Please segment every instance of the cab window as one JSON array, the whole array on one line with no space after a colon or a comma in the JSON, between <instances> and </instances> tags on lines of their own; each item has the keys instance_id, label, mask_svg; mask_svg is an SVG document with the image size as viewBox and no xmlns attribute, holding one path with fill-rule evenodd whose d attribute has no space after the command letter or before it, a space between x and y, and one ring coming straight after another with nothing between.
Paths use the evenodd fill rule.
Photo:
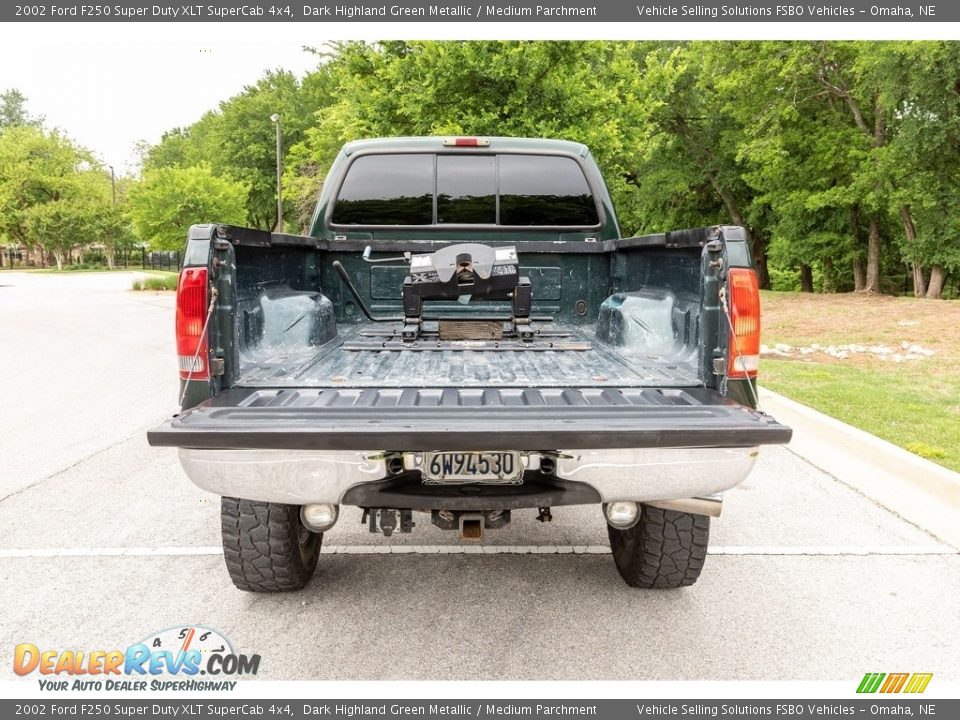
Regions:
<instances>
[{"instance_id":1,"label":"cab window","mask_svg":"<svg viewBox=\"0 0 960 720\"><path fill-rule=\"evenodd\" d=\"M359 157L353 163L340 189L332 217L332 223L348 225L427 225L433 223L434 169L434 156L430 154L398 154L394 155L374 155Z\"/></svg>"},{"instance_id":2,"label":"cab window","mask_svg":"<svg viewBox=\"0 0 960 720\"><path fill-rule=\"evenodd\" d=\"M401 154L361 156L352 163L342 184L332 214L332 222L337 225L489 225L512 226L594 226L600 223L596 202L580 166L573 158L559 156L512 154Z\"/></svg>"}]
</instances>

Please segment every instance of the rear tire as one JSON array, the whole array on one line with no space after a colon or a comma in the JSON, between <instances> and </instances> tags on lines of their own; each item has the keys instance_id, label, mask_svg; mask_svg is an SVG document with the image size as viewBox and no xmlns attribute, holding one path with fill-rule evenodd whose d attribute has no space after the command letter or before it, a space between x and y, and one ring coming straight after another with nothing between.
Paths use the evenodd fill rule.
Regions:
<instances>
[{"instance_id":1,"label":"rear tire","mask_svg":"<svg viewBox=\"0 0 960 720\"><path fill-rule=\"evenodd\" d=\"M302 589L310 580L316 567L322 541L322 533L311 533L303 524L300 518L299 506L260 502L227 497L221 498L221 528L224 557L229 575L235 586L242 590L253 592L282 592Z\"/></svg>"},{"instance_id":2,"label":"rear tire","mask_svg":"<svg viewBox=\"0 0 960 720\"><path fill-rule=\"evenodd\" d=\"M613 558L619 572L628 585L639 588L674 589L694 584L700 575L706 555L709 535L709 517L641 505L640 519L635 526L626 530L619 530L607 525Z\"/></svg>"}]
</instances>

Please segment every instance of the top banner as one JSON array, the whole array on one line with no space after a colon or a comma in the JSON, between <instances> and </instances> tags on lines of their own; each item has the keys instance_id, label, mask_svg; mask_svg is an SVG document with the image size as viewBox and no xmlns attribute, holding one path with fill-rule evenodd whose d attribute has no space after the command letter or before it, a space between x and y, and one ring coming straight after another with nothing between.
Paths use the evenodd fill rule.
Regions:
<instances>
[{"instance_id":1,"label":"top banner","mask_svg":"<svg viewBox=\"0 0 960 720\"><path fill-rule=\"evenodd\" d=\"M960 3L901 3L865 0L847 0L843 2L784 4L754 0L750 2L688 2L643 0L631 3L621 1L563 3L558 0L495 2L467 2L459 4L418 0L352 0L302 0L296 3L231 0L208 4L165 4L136 0L107 4L93 4L59 0L1 5L0 22L71 22L75 21L112 22L292 22L305 21L335 23L400 21L421 22L618 22L649 23L670 22L960 22Z\"/></svg>"}]
</instances>

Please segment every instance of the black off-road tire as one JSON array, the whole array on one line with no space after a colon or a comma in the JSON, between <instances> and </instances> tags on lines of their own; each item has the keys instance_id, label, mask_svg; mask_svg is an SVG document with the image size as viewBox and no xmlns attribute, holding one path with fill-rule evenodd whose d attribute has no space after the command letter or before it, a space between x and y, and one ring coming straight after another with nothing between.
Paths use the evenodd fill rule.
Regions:
<instances>
[{"instance_id":1,"label":"black off-road tire","mask_svg":"<svg viewBox=\"0 0 960 720\"><path fill-rule=\"evenodd\" d=\"M282 592L302 589L310 580L316 567L322 541L322 533L311 533L300 520L300 506L252 501L227 497L221 499L221 528L224 557L230 577L237 589L253 592Z\"/></svg>"},{"instance_id":2,"label":"black off-road tire","mask_svg":"<svg viewBox=\"0 0 960 720\"><path fill-rule=\"evenodd\" d=\"M709 517L641 505L639 522L628 530L618 530L608 525L608 532L614 561L625 582L632 587L654 589L674 589L694 584L700 575L706 557L709 534Z\"/></svg>"}]
</instances>

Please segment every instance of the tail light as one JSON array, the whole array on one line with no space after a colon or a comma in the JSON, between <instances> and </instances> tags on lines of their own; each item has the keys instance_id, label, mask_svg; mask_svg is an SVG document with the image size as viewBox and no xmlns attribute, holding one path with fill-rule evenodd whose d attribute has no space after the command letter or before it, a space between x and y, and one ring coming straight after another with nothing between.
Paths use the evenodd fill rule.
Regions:
<instances>
[{"instance_id":1,"label":"tail light","mask_svg":"<svg viewBox=\"0 0 960 720\"><path fill-rule=\"evenodd\" d=\"M732 378L755 378L758 372L760 349L760 299L757 275L753 269L739 268L730 268L728 272L728 281L730 292L730 310L732 330L728 343L729 360L727 377Z\"/></svg>"},{"instance_id":2,"label":"tail light","mask_svg":"<svg viewBox=\"0 0 960 720\"><path fill-rule=\"evenodd\" d=\"M176 340L180 375L181 379L209 379L209 371L207 354L208 348L207 339L203 331L208 308L207 269L203 267L183 268L180 274L177 288L176 309Z\"/></svg>"}]
</instances>

